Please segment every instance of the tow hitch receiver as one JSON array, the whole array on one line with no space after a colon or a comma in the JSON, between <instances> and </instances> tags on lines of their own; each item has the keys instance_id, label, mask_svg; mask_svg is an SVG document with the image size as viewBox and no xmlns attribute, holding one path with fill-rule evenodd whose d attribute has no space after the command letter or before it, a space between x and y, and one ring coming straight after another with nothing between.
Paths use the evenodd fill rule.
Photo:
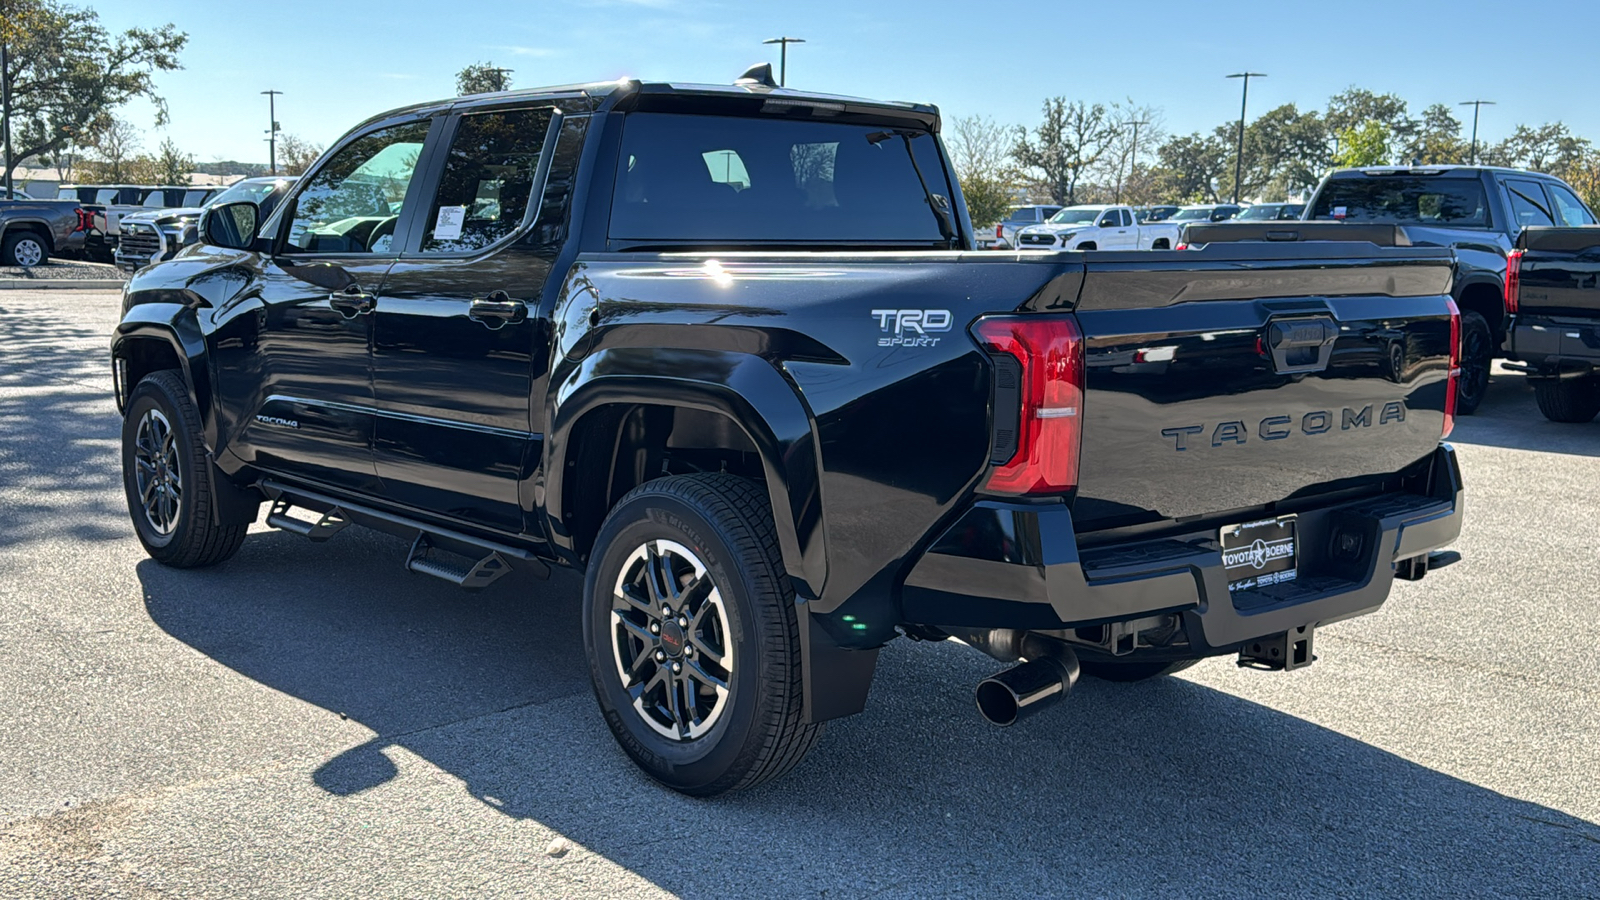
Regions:
<instances>
[{"instance_id":1,"label":"tow hitch receiver","mask_svg":"<svg viewBox=\"0 0 1600 900\"><path fill-rule=\"evenodd\" d=\"M1251 641L1241 648L1237 666L1264 670L1287 671L1309 666L1316 658L1312 651L1314 626L1305 624L1287 632Z\"/></svg>"}]
</instances>

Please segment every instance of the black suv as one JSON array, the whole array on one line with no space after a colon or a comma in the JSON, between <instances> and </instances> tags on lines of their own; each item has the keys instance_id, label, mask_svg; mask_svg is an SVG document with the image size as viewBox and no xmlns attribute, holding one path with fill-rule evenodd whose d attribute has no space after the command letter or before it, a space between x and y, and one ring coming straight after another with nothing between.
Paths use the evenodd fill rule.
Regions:
<instances>
[{"instance_id":1,"label":"black suv","mask_svg":"<svg viewBox=\"0 0 1600 900\"><path fill-rule=\"evenodd\" d=\"M1458 414L1471 414L1485 398L1491 363L1507 339L1509 320L1504 298L1507 258L1523 229L1533 226L1576 226L1596 224L1595 216L1567 183L1553 176L1510 168L1438 165L1410 167L1389 166L1338 170L1327 176L1308 205L1307 219L1350 223L1401 225L1412 246L1444 246L1454 250L1458 261L1453 295L1462 313L1462 371L1457 408Z\"/></svg>"}]
</instances>

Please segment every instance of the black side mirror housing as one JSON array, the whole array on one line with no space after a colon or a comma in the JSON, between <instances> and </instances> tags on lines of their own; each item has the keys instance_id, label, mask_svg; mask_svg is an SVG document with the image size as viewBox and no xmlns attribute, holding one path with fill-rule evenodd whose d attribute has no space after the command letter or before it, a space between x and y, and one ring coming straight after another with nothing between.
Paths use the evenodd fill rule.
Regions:
<instances>
[{"instance_id":1,"label":"black side mirror housing","mask_svg":"<svg viewBox=\"0 0 1600 900\"><path fill-rule=\"evenodd\" d=\"M250 201L241 201L207 208L199 223L199 240L206 244L230 249L243 250L251 249L256 239L260 223L260 214L257 205Z\"/></svg>"}]
</instances>

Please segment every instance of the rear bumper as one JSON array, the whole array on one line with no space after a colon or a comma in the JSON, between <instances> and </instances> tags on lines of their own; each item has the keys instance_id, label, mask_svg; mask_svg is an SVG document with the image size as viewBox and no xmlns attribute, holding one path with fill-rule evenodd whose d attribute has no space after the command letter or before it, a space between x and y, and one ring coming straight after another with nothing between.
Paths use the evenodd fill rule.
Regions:
<instances>
[{"instance_id":1,"label":"rear bumper","mask_svg":"<svg viewBox=\"0 0 1600 900\"><path fill-rule=\"evenodd\" d=\"M1518 315L1514 321L1507 342L1508 358L1528 364L1531 378L1567 378L1585 376L1600 367L1600 320L1593 318L1578 318Z\"/></svg>"},{"instance_id":2,"label":"rear bumper","mask_svg":"<svg viewBox=\"0 0 1600 900\"><path fill-rule=\"evenodd\" d=\"M1453 448L1443 444L1416 477L1417 492L1395 493L1298 512L1301 576L1295 581L1233 595L1228 589L1217 529L1079 552L1070 510L1063 504L1041 505L979 501L922 556L905 581L901 602L906 621L917 624L1050 630L1129 621L1161 613L1182 614L1191 650L1200 655L1229 650L1246 641L1309 625L1318 626L1375 611L1382 605L1396 576L1396 563L1445 546L1458 538L1463 514L1461 476ZM1336 550L1337 543L1356 535L1358 547Z\"/></svg>"}]
</instances>

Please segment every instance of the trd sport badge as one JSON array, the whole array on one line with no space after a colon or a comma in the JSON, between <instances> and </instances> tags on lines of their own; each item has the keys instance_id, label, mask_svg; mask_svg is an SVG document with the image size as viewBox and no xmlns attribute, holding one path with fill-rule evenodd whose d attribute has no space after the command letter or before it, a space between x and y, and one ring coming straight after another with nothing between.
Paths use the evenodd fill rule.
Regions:
<instances>
[{"instance_id":1,"label":"trd sport badge","mask_svg":"<svg viewBox=\"0 0 1600 900\"><path fill-rule=\"evenodd\" d=\"M873 309L870 314L877 320L881 332L887 335L879 338L878 347L935 347L941 339L930 335L951 331L953 316L948 309Z\"/></svg>"}]
</instances>

